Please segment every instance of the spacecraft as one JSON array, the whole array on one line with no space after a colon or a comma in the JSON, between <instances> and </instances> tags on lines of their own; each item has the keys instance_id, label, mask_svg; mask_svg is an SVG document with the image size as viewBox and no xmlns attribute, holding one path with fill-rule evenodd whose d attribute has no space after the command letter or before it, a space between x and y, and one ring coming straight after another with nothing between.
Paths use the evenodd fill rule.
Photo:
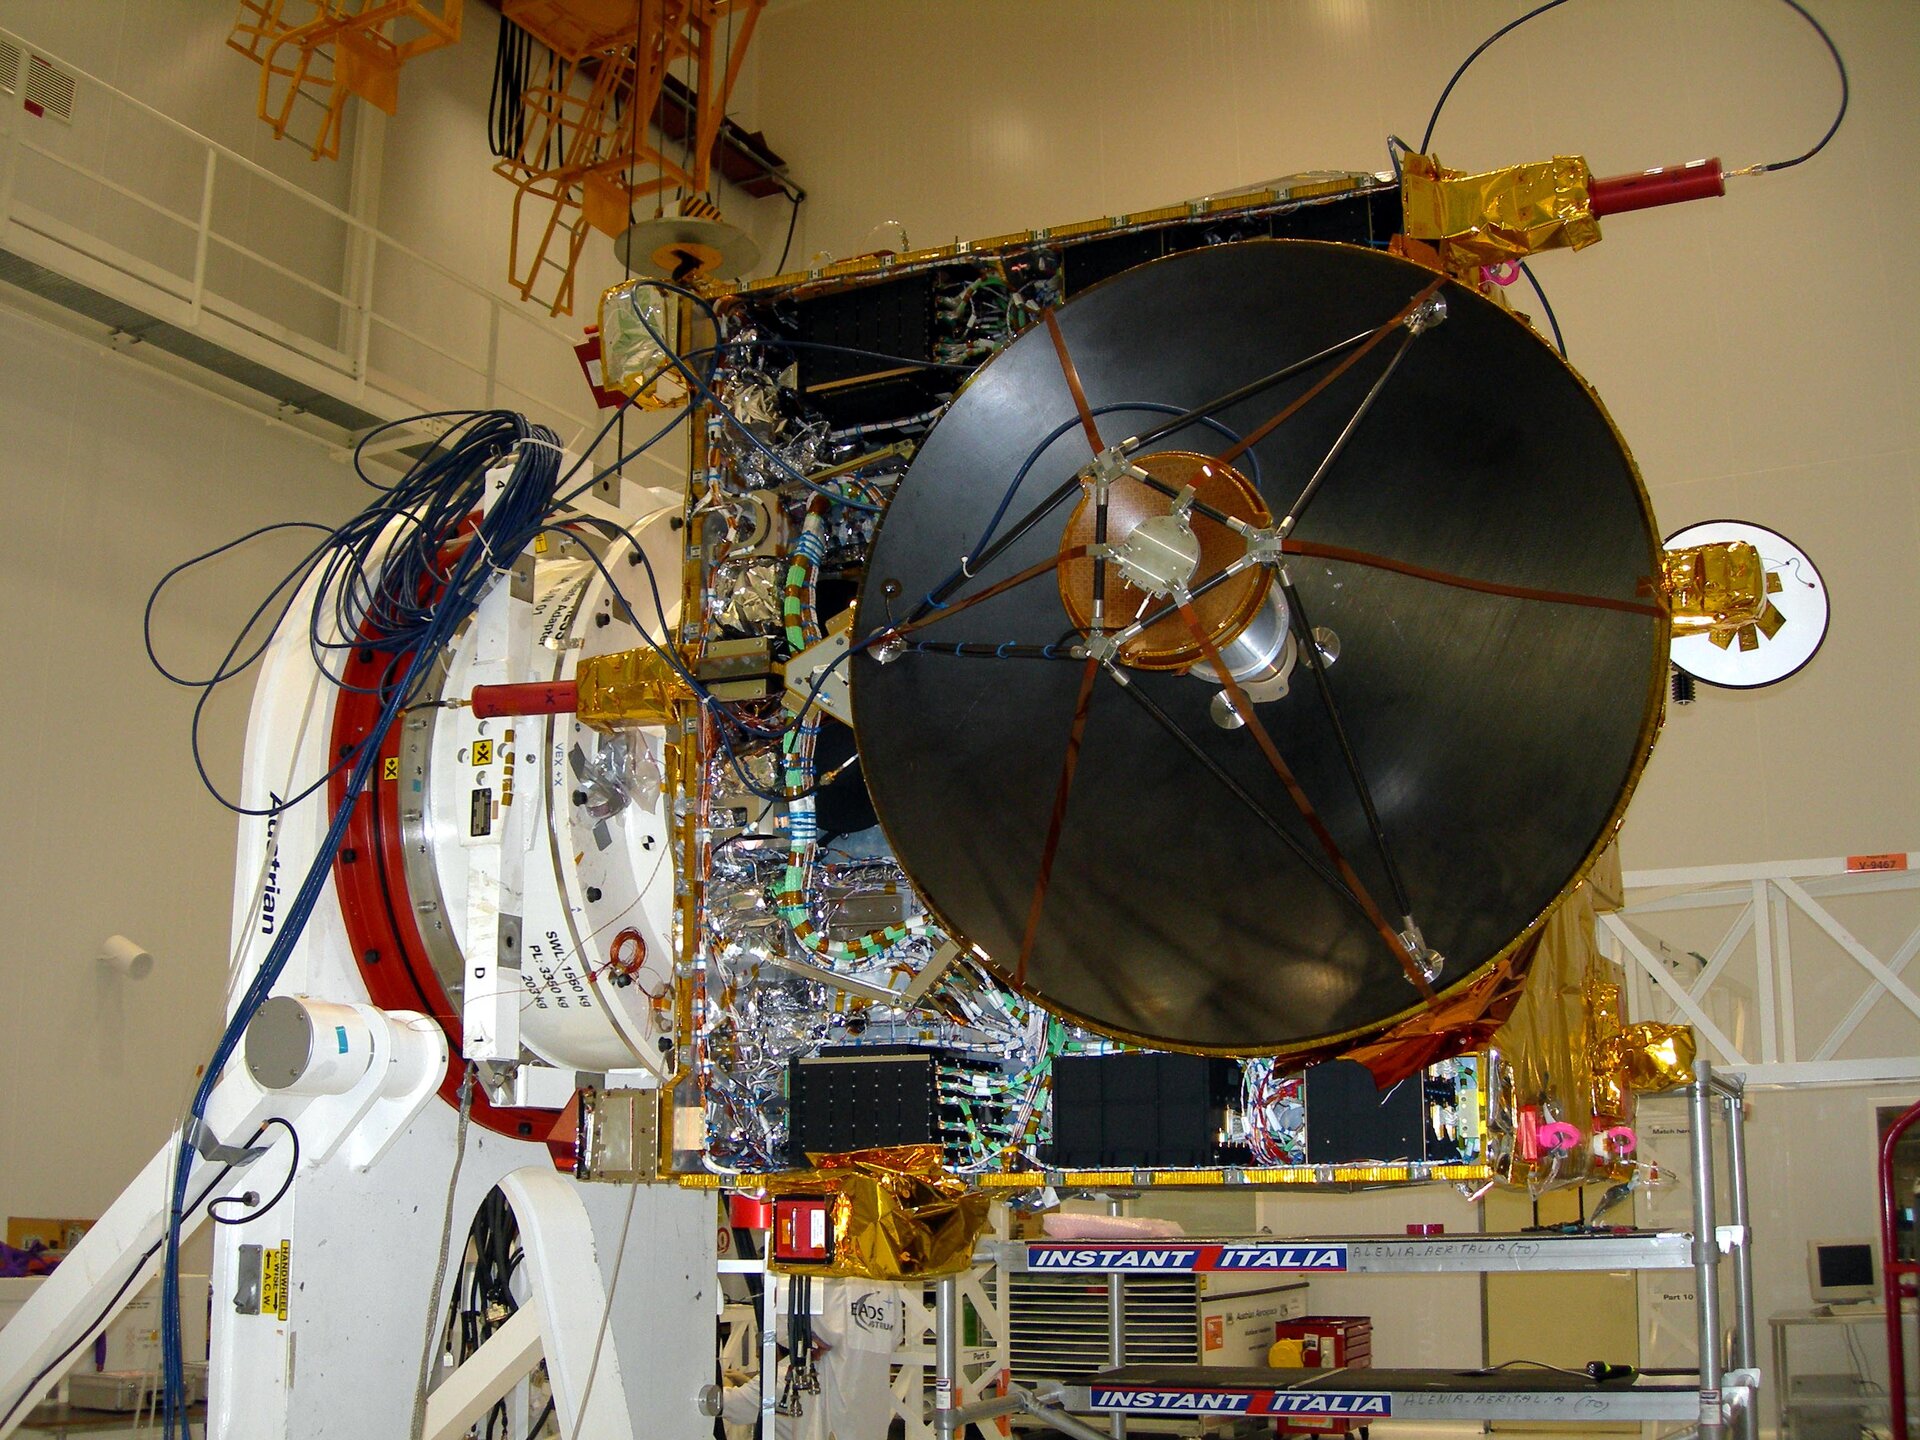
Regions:
<instances>
[{"instance_id":1,"label":"spacecraft","mask_svg":"<svg viewBox=\"0 0 1920 1440\"><path fill-rule=\"evenodd\" d=\"M1407 150L1394 175L1319 173L1165 209L697 289L645 274L601 299L605 379L637 402L685 395L693 465L686 496L647 491L509 413L468 415L314 554L261 661L244 768L229 1021L185 1124L0 1339L0 1434L146 1275L163 1268L175 1314L183 1237L214 1220L212 1433L382 1434L411 1412L426 1435L460 1435L542 1362L567 1433L699 1435L710 1429L717 1194L768 1190L830 1207L862 1182L950 1217L1103 1174L1222 1184L1509 1178L1593 1141L1592 1165L1630 1164L1591 1062L1582 1126L1518 1093L1494 1043L1552 919L1612 840L1662 721L1672 664L1719 684L1714 657L1806 661L1824 630L1824 605L1786 587L1818 573L1779 536L1713 531L1662 541L1632 457L1596 395L1506 296L1502 272L1539 248L1591 244L1601 215L1720 192L1717 160L1605 181L1571 157L1470 177ZM459 1236L500 1196L528 1272L514 1308L433 1385ZM1362 1063L1403 1097L1390 1142L1361 1126L1337 1068ZM969 1254L960 1232L919 1270L868 1245L861 1271L906 1279ZM193 1396L170 1318L168 1407ZM1592 1000L1617 1040L1618 998Z\"/></svg>"}]
</instances>

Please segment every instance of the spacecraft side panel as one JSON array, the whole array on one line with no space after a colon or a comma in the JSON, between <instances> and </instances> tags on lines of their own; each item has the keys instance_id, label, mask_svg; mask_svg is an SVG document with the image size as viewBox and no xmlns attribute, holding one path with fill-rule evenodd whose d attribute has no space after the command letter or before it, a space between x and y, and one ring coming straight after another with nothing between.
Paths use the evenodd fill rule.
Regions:
<instances>
[{"instance_id":1,"label":"spacecraft side panel","mask_svg":"<svg viewBox=\"0 0 1920 1440\"><path fill-rule=\"evenodd\" d=\"M1028 504L1086 462L1087 438L1043 316L1055 311L1106 443L1141 434L1283 362L1318 354L1214 424L1188 424L1146 446L1215 455L1323 378L1331 389L1297 436L1264 434L1242 462L1245 482L1277 517L1358 406L1397 340L1350 374L1328 375L1332 362L1410 295L1326 285L1272 325L1245 324L1243 293L1153 295L1131 325L1088 327L1079 312L1136 267L1228 267L1286 237L1372 275L1432 276L1369 253L1397 231L1398 189L1366 177L1323 176L1262 193L773 278L719 299L712 402L699 411L679 634L738 724L709 723L700 761L676 777L686 871L687 974L679 996L693 1076L675 1092L675 1166L746 1175L802 1163L789 1126L789 1070L834 1049L921 1045L940 1053L939 1109L953 1167L1016 1185L1050 1153L1055 1061L1169 1034L1160 1024L1091 1032L1070 1005L1050 1014L1009 984L1048 810L1060 781L1059 743L1016 720L983 739L997 717L1034 716L1063 739L1083 666L1057 663L1067 615L1027 616L1024 601L1060 588L1051 577L937 619L924 599L977 549L1002 498L996 580L1057 557L1050 527L1015 526ZM1418 1002L1375 930L1354 924L1335 887L1293 885L1277 918L1270 874L1299 862L1266 830L1243 834L1237 800L1104 687L1086 727L1083 761L1106 778L1077 784L1042 921L1051 964L1082 968L1089 989L1117 986L1104 944L1051 942L1120 930L1128 947L1159 942L1199 958L1192 980L1248 1051L1247 939L1284 928L1343 953L1301 955L1299 1009L1333 1022L1358 984ZM1324 609L1356 632L1333 689L1404 641L1395 621L1421 629L1420 680L1429 689L1438 641L1475 645L1486 620L1418 587L1396 597L1408 617L1351 604L1357 576L1303 558L1292 565L1309 611ZM870 773L904 757L919 780L993 752L943 788L934 867L993 872L996 923L943 945L942 886L916 871L881 818L899 785ZM1215 1164L1300 1165L1297 1078L1253 1052ZM1395 444L1368 436L1334 484L1378 501L1377 469L1432 508L1396 447L1452 411L1432 401L1436 368L1462 345L1441 332L1403 366L1412 396L1389 395ZM1248 736L1221 736L1207 685L1158 673L1140 681L1242 788L1274 796L1275 779ZM1415 815L1391 734L1359 728L1380 801L1431 891L1430 849L1450 818ZM1151 894L1100 840L1111 834L1135 852L1180 849L1195 883L1245 877L1230 904L1192 905L1180 880ZM1318 766L1308 787L1376 895L1387 891L1347 775ZM1302 668L1291 696L1255 696L1290 758L1325 724ZM984 409L997 421L934 485L905 479L954 457L945 431ZM847 681L882 670L897 703L871 727ZM1590 580L1524 547L1503 549L1537 586ZM1502 353L1545 350L1509 316L1474 317ZM919 615L910 644L873 654L849 643ZM1513 426L1495 406L1457 444L1487 448ZM1112 882L1095 908L1064 878L1092 868ZM1593 439L1599 465L1621 453L1603 418ZM1453 985L1480 960L1442 947ZM757 656L787 687L729 668ZM1430 540L1409 512L1389 539ZM1139 796L1174 797L1151 819ZM1004 845L1012 810L1030 822ZM1179 350L1178 374L1156 363ZM1489 456L1447 457L1467 469Z\"/></svg>"}]
</instances>

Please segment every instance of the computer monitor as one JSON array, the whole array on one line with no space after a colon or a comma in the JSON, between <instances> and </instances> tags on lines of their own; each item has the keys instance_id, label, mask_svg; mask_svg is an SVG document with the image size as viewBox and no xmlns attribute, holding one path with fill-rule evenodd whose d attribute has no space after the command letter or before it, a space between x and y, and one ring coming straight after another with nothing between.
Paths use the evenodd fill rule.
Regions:
<instances>
[{"instance_id":1,"label":"computer monitor","mask_svg":"<svg viewBox=\"0 0 1920 1440\"><path fill-rule=\"evenodd\" d=\"M1809 1242L1808 1259L1811 1296L1815 1303L1845 1303L1877 1300L1881 1295L1879 1258L1872 1240L1818 1240Z\"/></svg>"}]
</instances>

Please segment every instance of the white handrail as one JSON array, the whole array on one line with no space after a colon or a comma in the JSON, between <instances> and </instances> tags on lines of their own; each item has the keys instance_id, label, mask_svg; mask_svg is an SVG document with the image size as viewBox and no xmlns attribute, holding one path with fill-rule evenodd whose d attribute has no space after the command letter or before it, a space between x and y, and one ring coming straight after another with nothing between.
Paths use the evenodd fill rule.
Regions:
<instances>
[{"instance_id":1,"label":"white handrail","mask_svg":"<svg viewBox=\"0 0 1920 1440\"><path fill-rule=\"evenodd\" d=\"M448 266L309 191L119 89L13 31L0 26L0 38L8 39L34 54L74 74L80 80L141 111L177 133L304 202L423 265L465 289L568 344L573 344L566 332L540 323L533 314L516 310L512 304Z\"/></svg>"},{"instance_id":2,"label":"white handrail","mask_svg":"<svg viewBox=\"0 0 1920 1440\"><path fill-rule=\"evenodd\" d=\"M19 117L0 115L0 237L10 221L40 241L51 242L56 256L68 254L110 269L147 291L184 303L186 324L198 328L210 310L222 321L340 377L344 400L368 399L368 344L376 331L400 336L472 376L480 392L490 397L506 391L536 402L575 423L588 409L584 384L560 398L534 394L498 372L500 359L528 342L502 343L503 320L516 320L561 350L518 350L534 356L536 374L550 353L556 378L571 373L578 336L548 322L544 312L488 288L453 268L12 31L0 26L0 37L73 73L78 85L127 108L164 132L181 139L204 156L195 218L25 134ZM213 228L216 175L227 164L295 199L317 222L330 221L346 228L344 254L360 253L359 274L345 274L338 289ZM182 228L192 241L191 274L181 274L114 243L91 222L80 228L28 210L18 188L19 155L25 152ZM485 303L487 344L462 355L451 338L432 339L396 317L373 309L373 274L383 249L387 265L404 259L452 287L456 304L475 298ZM292 284L340 314L351 352L297 333L304 325L247 310L229 294L209 293L206 281L209 252L215 247Z\"/></svg>"},{"instance_id":3,"label":"white handrail","mask_svg":"<svg viewBox=\"0 0 1920 1440\"><path fill-rule=\"evenodd\" d=\"M1721 1067L1741 1071L1752 1085L1871 1083L1920 1080L1920 1049L1911 1038L1920 1019L1920 994L1907 975L1920 956L1919 852L1631 871L1625 873L1626 905L1598 917L1598 941L1626 969L1631 1011L1642 1018L1680 1018L1695 1027ZM1858 940L1827 902L1879 895L1881 920L1897 919L1905 938L1885 957ZM1862 1024L1877 1009L1890 1020L1868 1044L1854 1039ZM1686 938L1666 943L1661 928L1683 926ZM1862 987L1842 1014L1837 1006L1856 986Z\"/></svg>"}]
</instances>

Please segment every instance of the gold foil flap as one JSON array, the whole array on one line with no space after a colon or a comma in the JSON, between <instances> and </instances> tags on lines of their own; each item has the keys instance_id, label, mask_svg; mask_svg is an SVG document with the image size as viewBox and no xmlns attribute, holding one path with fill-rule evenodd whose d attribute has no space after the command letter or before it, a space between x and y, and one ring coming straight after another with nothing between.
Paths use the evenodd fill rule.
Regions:
<instances>
[{"instance_id":1,"label":"gold foil flap","mask_svg":"<svg viewBox=\"0 0 1920 1440\"><path fill-rule=\"evenodd\" d=\"M602 731L665 723L673 716L675 703L692 695L682 679L652 647L644 647L581 660L577 672L577 714L580 721Z\"/></svg>"},{"instance_id":2,"label":"gold foil flap","mask_svg":"<svg viewBox=\"0 0 1920 1440\"><path fill-rule=\"evenodd\" d=\"M1375 1037L1357 1045L1335 1046L1308 1058L1295 1057L1290 1063L1308 1064L1318 1059L1346 1058L1366 1066L1382 1091L1420 1072L1432 1064L1480 1048L1492 1039L1523 996L1524 979L1538 943L1537 936L1463 989L1438 1001Z\"/></svg>"},{"instance_id":3,"label":"gold foil flap","mask_svg":"<svg viewBox=\"0 0 1920 1440\"><path fill-rule=\"evenodd\" d=\"M1402 184L1405 232L1411 238L1437 242L1451 269L1462 259L1478 265L1498 265L1550 248L1583 248L1602 238L1589 204L1591 174L1583 157L1568 156L1476 174L1447 170L1431 157L1410 152L1402 157Z\"/></svg>"},{"instance_id":4,"label":"gold foil flap","mask_svg":"<svg viewBox=\"0 0 1920 1440\"><path fill-rule=\"evenodd\" d=\"M1767 576L1758 550L1747 542L1722 542L1662 552L1662 586L1670 604L1673 633L1677 636L1710 632L1716 644L1724 647L1742 627L1757 623L1772 606L1767 597Z\"/></svg>"},{"instance_id":5,"label":"gold foil flap","mask_svg":"<svg viewBox=\"0 0 1920 1440\"><path fill-rule=\"evenodd\" d=\"M1584 882L1590 893L1595 911L1602 913L1616 912L1624 907L1625 895L1623 875L1617 839L1609 842L1596 858Z\"/></svg>"},{"instance_id":6,"label":"gold foil flap","mask_svg":"<svg viewBox=\"0 0 1920 1440\"><path fill-rule=\"evenodd\" d=\"M811 1173L770 1178L770 1190L828 1194L832 1197L833 1259L827 1266L792 1266L794 1272L890 1281L916 1280L963 1273L971 1268L974 1245L986 1224L991 1197L943 1171L941 1146L915 1145L809 1156L815 1168Z\"/></svg>"},{"instance_id":7,"label":"gold foil flap","mask_svg":"<svg viewBox=\"0 0 1920 1440\"><path fill-rule=\"evenodd\" d=\"M1591 885L1583 884L1548 917L1519 1003L1493 1041L1502 1061L1492 1126L1508 1143L1492 1146L1489 1157L1500 1180L1538 1193L1563 1185L1624 1178L1628 1164L1613 1151L1591 1144L1592 1136L1612 1126L1631 1123L1633 1106L1628 1076L1608 1046L1623 1032L1624 1004L1615 969L1601 955L1595 941L1596 896ZM1525 1109L1538 1123L1559 1122L1573 1126L1584 1139L1574 1149L1529 1161L1518 1152L1519 1111Z\"/></svg>"},{"instance_id":8,"label":"gold foil flap","mask_svg":"<svg viewBox=\"0 0 1920 1440\"><path fill-rule=\"evenodd\" d=\"M1586 1034L1590 1072L1590 1109L1595 1127L1623 1123L1632 1112L1625 1075L1613 1062L1607 1043L1623 1028L1624 1013L1621 986L1599 979L1591 970L1585 988Z\"/></svg>"},{"instance_id":9,"label":"gold foil flap","mask_svg":"<svg viewBox=\"0 0 1920 1440\"><path fill-rule=\"evenodd\" d=\"M1685 1025L1643 1022L1626 1028L1607 1043L1609 1063L1622 1073L1633 1090L1642 1093L1653 1093L1692 1083L1696 1043L1692 1028Z\"/></svg>"}]
</instances>

